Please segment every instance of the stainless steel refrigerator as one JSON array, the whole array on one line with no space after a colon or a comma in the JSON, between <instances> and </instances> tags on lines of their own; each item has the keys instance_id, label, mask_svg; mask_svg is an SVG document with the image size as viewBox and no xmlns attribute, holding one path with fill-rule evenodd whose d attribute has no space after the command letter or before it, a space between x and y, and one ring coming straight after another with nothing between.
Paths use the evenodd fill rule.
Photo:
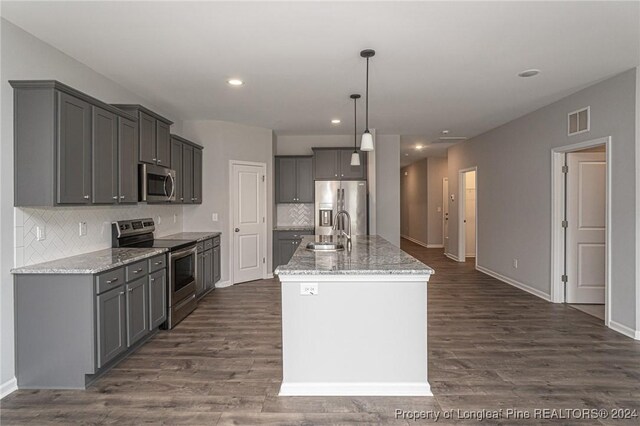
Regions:
<instances>
[{"instance_id":1,"label":"stainless steel refrigerator","mask_svg":"<svg viewBox=\"0 0 640 426\"><path fill-rule=\"evenodd\" d=\"M336 213L341 210L347 211L351 217L351 231L352 235L368 235L367 181L315 181L315 231L316 235L331 235ZM336 229L347 230L346 219L342 214Z\"/></svg>"}]
</instances>

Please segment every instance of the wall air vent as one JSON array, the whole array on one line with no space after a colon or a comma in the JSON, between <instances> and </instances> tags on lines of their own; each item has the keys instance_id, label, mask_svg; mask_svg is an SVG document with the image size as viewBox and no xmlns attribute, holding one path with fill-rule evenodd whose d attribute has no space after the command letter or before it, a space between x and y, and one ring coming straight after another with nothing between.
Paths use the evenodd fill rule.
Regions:
<instances>
[{"instance_id":1,"label":"wall air vent","mask_svg":"<svg viewBox=\"0 0 640 426\"><path fill-rule=\"evenodd\" d=\"M570 136L590 131L590 106L582 109L572 112L568 114L568 135Z\"/></svg>"}]
</instances>

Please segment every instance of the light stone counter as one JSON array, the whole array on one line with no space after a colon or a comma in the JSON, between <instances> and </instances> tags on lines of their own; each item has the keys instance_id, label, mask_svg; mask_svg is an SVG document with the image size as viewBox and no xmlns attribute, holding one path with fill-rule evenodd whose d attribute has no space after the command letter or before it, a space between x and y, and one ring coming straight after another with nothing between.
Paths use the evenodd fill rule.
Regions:
<instances>
[{"instance_id":1,"label":"light stone counter","mask_svg":"<svg viewBox=\"0 0 640 426\"><path fill-rule=\"evenodd\" d=\"M102 250L31 265L22 266L11 270L12 274L95 274L161 254L168 250L164 248L110 248Z\"/></svg>"},{"instance_id":2,"label":"light stone counter","mask_svg":"<svg viewBox=\"0 0 640 426\"><path fill-rule=\"evenodd\" d=\"M221 232L217 231L211 231L207 232L183 232L169 235L156 238L161 240L164 239L189 240L192 240L198 242L221 235Z\"/></svg>"}]
</instances>

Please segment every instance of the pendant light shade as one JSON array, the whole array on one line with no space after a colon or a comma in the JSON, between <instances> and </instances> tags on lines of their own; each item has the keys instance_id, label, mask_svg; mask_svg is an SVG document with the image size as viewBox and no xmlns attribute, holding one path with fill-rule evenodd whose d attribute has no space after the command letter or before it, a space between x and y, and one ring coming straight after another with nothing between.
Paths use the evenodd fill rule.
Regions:
<instances>
[{"instance_id":1,"label":"pendant light shade","mask_svg":"<svg viewBox=\"0 0 640 426\"><path fill-rule=\"evenodd\" d=\"M361 57L365 57L367 62L366 69L366 123L365 130L362 136L361 143L361 151L374 151L373 137L369 130L368 121L368 114L369 74L369 59L375 55L375 51L371 49L367 49L360 52Z\"/></svg>"},{"instance_id":2,"label":"pendant light shade","mask_svg":"<svg viewBox=\"0 0 640 426\"><path fill-rule=\"evenodd\" d=\"M353 166L360 166L360 155L357 151L357 100L362 96L359 94L353 94L349 96L354 102L354 152L352 153L350 165Z\"/></svg>"}]
</instances>

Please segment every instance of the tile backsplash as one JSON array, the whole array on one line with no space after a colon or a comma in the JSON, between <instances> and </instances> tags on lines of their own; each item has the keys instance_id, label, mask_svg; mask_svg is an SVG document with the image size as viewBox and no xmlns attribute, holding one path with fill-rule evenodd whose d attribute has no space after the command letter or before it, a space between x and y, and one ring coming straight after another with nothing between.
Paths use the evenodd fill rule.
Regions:
<instances>
[{"instance_id":1,"label":"tile backsplash","mask_svg":"<svg viewBox=\"0 0 640 426\"><path fill-rule=\"evenodd\" d=\"M277 204L277 226L313 226L314 222L314 204L301 204Z\"/></svg>"},{"instance_id":2,"label":"tile backsplash","mask_svg":"<svg viewBox=\"0 0 640 426\"><path fill-rule=\"evenodd\" d=\"M161 236L183 231L182 206L164 206L139 204L134 206L95 206L43 208L14 208L14 261L16 267L37 263L111 247L111 223L117 220L152 217L156 223L156 235ZM37 240L37 227L44 228L44 239ZM80 236L79 226L82 222L86 223L86 235Z\"/></svg>"}]
</instances>

